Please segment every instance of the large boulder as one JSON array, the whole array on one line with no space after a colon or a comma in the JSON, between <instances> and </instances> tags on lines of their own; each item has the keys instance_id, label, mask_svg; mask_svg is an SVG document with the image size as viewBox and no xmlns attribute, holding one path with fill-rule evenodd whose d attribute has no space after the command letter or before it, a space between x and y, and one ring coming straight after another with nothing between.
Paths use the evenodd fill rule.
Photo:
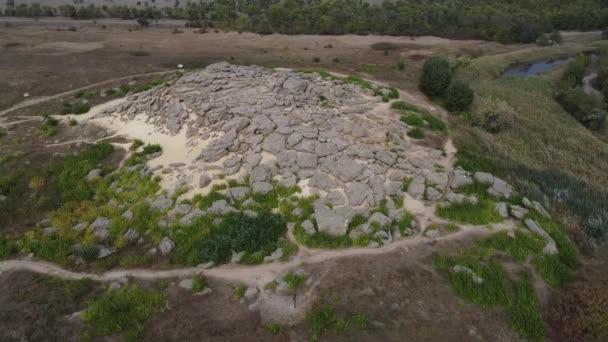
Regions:
<instances>
[{"instance_id":1,"label":"large boulder","mask_svg":"<svg viewBox=\"0 0 608 342\"><path fill-rule=\"evenodd\" d=\"M314 213L318 228L319 231L338 236L339 235L343 235L346 233L348 221L344 217L340 215L330 208L324 205L316 205L315 208L315 213Z\"/></svg>"}]
</instances>

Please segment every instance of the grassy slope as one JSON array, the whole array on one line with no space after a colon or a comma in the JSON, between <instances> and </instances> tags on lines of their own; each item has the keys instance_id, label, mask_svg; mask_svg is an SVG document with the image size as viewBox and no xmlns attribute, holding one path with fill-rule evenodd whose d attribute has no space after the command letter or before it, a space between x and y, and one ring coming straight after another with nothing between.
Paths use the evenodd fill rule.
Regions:
<instances>
[{"instance_id":1,"label":"grassy slope","mask_svg":"<svg viewBox=\"0 0 608 342\"><path fill-rule=\"evenodd\" d=\"M543 193L551 199L557 197L559 191L565 191L570 198L563 203L572 210L564 218L579 217L570 221L570 229L582 221L598 212L597 205L608 198L608 144L592 134L567 113L553 100L554 86L553 81L560 71L537 78L497 79L502 70L512 63L523 62L572 54L598 44L568 42L560 47L536 48L475 59L469 66L459 70L458 77L469 81L477 94L476 105L480 98L493 98L506 101L517 113L511 125L498 134L489 134L479 129L470 127L460 119L452 117L454 140L462 156L466 155L471 158L461 158L466 168L490 171L509 179L514 183L519 182L519 187L526 195L542 199ZM586 185L595 192L592 196L576 193Z\"/></svg>"}]
</instances>

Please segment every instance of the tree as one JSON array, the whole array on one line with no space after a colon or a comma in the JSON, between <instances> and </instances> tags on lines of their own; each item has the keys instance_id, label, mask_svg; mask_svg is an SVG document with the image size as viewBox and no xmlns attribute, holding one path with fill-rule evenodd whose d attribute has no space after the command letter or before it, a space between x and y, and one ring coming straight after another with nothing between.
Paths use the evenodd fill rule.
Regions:
<instances>
[{"instance_id":1,"label":"tree","mask_svg":"<svg viewBox=\"0 0 608 342\"><path fill-rule=\"evenodd\" d=\"M465 111L469 109L473 101L474 97L474 93L468 84L460 81L454 81L447 90L446 97L446 107L449 111L454 112Z\"/></svg>"},{"instance_id":2,"label":"tree","mask_svg":"<svg viewBox=\"0 0 608 342\"><path fill-rule=\"evenodd\" d=\"M423 68L419 86L422 91L429 96L443 96L451 82L452 78L452 72L448 60L442 57L432 57L426 61Z\"/></svg>"}]
</instances>

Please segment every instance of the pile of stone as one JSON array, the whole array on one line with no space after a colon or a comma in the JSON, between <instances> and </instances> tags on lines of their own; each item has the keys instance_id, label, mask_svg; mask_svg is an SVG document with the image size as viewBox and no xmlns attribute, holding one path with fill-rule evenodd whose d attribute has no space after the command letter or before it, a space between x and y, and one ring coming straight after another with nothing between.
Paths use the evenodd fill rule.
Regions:
<instances>
[{"instance_id":1,"label":"pile of stone","mask_svg":"<svg viewBox=\"0 0 608 342\"><path fill-rule=\"evenodd\" d=\"M162 86L129 97L126 102L106 111L105 115L115 115L126 121L143 115L148 123L168 135L176 135L185 130L187 139L185 148L200 148L200 152L194 160L184 162L187 167L191 164L204 170L219 168L225 176L243 178L248 175L250 189L231 189L232 197L240 197L239 191L270 191L272 180L287 186L298 184L309 194L319 194L326 205L317 205L315 212L319 230L334 234L343 234L350 219L357 213L369 214L370 210L390 195L402 195L403 181L409 178L415 179L408 191L418 197L415 187L420 184L430 199L440 199L448 184L448 171L436 165L448 165L441 151L416 144L405 135L409 127L378 98L369 90L334 79L325 79L314 73L308 74L274 70L253 66L237 66L224 63L209 65L205 70L186 74L168 86ZM206 173L192 178L188 185L192 187L207 187L213 178ZM226 206L219 204L217 210L224 210Z\"/></svg>"}]
</instances>

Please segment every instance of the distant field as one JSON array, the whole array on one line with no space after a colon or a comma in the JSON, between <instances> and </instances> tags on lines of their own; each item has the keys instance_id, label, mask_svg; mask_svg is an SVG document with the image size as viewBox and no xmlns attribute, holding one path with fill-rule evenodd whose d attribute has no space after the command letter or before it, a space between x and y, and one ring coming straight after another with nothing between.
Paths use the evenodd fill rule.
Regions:
<instances>
[{"instance_id":1,"label":"distant field","mask_svg":"<svg viewBox=\"0 0 608 342\"><path fill-rule=\"evenodd\" d=\"M174 0L14 0L15 5L26 4L39 3L39 4L53 7L57 7L63 5L86 6L90 5L101 6L115 6L122 5L146 7L144 6L163 7L171 7L175 5L176 1ZM0 0L0 8L5 8L7 0ZM366 0L370 3L375 4L383 2L383 0ZM181 5L187 4L188 0L182 0L177 2Z\"/></svg>"}]
</instances>

